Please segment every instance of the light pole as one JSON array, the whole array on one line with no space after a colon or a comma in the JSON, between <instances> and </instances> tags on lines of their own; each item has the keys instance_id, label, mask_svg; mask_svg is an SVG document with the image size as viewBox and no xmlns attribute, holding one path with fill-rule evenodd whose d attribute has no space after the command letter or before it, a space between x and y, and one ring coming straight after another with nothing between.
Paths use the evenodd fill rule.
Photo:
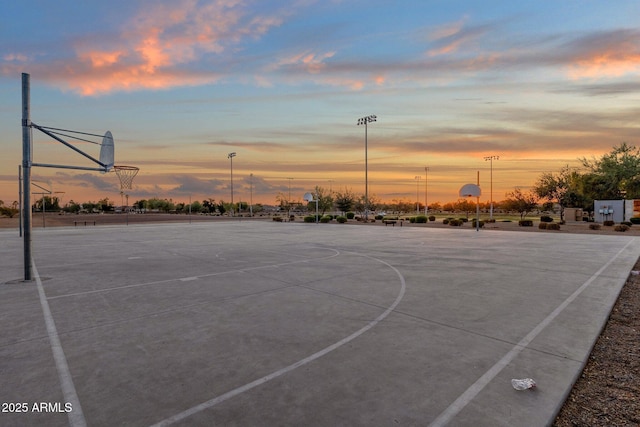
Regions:
<instances>
[{"instance_id":1,"label":"light pole","mask_svg":"<svg viewBox=\"0 0 640 427\"><path fill-rule=\"evenodd\" d=\"M237 156L236 155L236 152L232 152L228 154L228 159L230 159L230 163L231 191L231 202L232 216L234 216L234 201L233 180L233 157Z\"/></svg>"},{"instance_id":2,"label":"light pole","mask_svg":"<svg viewBox=\"0 0 640 427\"><path fill-rule=\"evenodd\" d=\"M250 207L249 205L250 211L250 216L253 217L252 202L253 184L253 173L251 173L250 176Z\"/></svg>"},{"instance_id":3,"label":"light pole","mask_svg":"<svg viewBox=\"0 0 640 427\"><path fill-rule=\"evenodd\" d=\"M417 182L416 197L416 213L418 214L420 213L419 204L419 187L421 176L417 175L419 176L415 176L416 184Z\"/></svg>"},{"instance_id":4,"label":"light pole","mask_svg":"<svg viewBox=\"0 0 640 427\"><path fill-rule=\"evenodd\" d=\"M357 125L365 125L365 220L369 219L368 218L369 199L368 196L368 128L367 123L376 122L377 116L375 115L370 115L358 119Z\"/></svg>"},{"instance_id":5,"label":"light pole","mask_svg":"<svg viewBox=\"0 0 640 427\"><path fill-rule=\"evenodd\" d=\"M494 219L493 218L493 209L492 188L492 163L494 159L499 161L499 156L497 155L491 155L489 156L485 156L484 159L486 161L490 161L490 220Z\"/></svg>"},{"instance_id":6,"label":"light pole","mask_svg":"<svg viewBox=\"0 0 640 427\"><path fill-rule=\"evenodd\" d=\"M425 168L425 216L429 215L428 214L428 175L429 167L425 167L424 170Z\"/></svg>"}]
</instances>

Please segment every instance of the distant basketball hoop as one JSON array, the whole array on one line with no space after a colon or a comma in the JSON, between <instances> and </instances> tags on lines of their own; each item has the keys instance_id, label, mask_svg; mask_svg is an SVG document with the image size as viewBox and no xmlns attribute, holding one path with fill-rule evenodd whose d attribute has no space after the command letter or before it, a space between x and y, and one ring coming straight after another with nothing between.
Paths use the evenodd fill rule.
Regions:
<instances>
[{"instance_id":1,"label":"distant basketball hoop","mask_svg":"<svg viewBox=\"0 0 640 427\"><path fill-rule=\"evenodd\" d=\"M114 164L113 169L118 177L120 182L120 190L128 189L132 189L132 184L133 180L138 173L140 168L133 166L115 166Z\"/></svg>"}]
</instances>

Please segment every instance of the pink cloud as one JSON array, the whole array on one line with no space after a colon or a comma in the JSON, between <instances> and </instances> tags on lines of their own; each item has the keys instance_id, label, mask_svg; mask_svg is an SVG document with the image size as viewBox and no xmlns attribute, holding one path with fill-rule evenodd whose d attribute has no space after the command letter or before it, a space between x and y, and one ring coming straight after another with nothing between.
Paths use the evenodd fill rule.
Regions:
<instances>
[{"instance_id":1,"label":"pink cloud","mask_svg":"<svg viewBox=\"0 0 640 427\"><path fill-rule=\"evenodd\" d=\"M221 77L213 73L209 75L176 71L207 54L219 54L248 37L260 37L273 27L281 24L282 17L259 16L247 19L248 12L240 0L214 0L204 5L195 0L182 0L163 3L155 2L153 8L142 11L125 25L126 30L113 40L101 41L101 45L89 42L82 42L76 46L77 62L65 65L64 70L65 77L71 75L65 82L70 89L84 95L97 95L119 90L158 89L195 84L210 83ZM320 67L320 63L310 62L309 68Z\"/></svg>"},{"instance_id":2,"label":"pink cloud","mask_svg":"<svg viewBox=\"0 0 640 427\"><path fill-rule=\"evenodd\" d=\"M578 60L570 66L568 73L571 79L618 77L628 74L638 74L640 71L640 53L631 53L603 52L592 56L593 57Z\"/></svg>"}]
</instances>

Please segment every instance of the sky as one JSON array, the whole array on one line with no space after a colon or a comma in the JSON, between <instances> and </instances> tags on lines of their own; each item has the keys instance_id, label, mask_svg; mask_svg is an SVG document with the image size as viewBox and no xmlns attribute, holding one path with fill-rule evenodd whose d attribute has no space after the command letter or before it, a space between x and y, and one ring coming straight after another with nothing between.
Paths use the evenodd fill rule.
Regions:
<instances>
[{"instance_id":1,"label":"sky","mask_svg":"<svg viewBox=\"0 0 640 427\"><path fill-rule=\"evenodd\" d=\"M97 158L102 134L111 130L115 143L115 164L140 167L129 194L131 201L155 197L180 201L212 199L230 201L233 175L234 200L275 205L278 194L297 201L318 185L326 190L364 194L366 174L370 196L382 201L428 199L428 203L455 201L463 184L480 182L482 201L501 200L517 187L527 191L542 173L559 171L564 165L580 168L580 158L598 157L623 142L640 146L640 2L636 0L599 1L581 0L498 1L422 0L297 0L285 1L235 0L75 1L25 0L0 4L0 199L7 205L18 199L18 169L22 162L22 72L30 75L30 120L38 125L99 135L64 140ZM115 174L76 169L33 167L32 182L55 193L64 203L109 199L120 205L120 184ZM39 131L33 129L33 162L93 168L93 162ZM360 127L357 119L376 114L377 121ZM235 152L232 175L228 153Z\"/></svg>"}]
</instances>

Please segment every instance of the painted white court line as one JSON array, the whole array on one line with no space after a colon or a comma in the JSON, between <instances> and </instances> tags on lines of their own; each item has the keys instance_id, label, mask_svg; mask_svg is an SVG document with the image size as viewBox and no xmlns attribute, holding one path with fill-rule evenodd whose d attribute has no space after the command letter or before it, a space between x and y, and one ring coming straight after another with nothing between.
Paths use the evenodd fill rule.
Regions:
<instances>
[{"instance_id":1,"label":"painted white court line","mask_svg":"<svg viewBox=\"0 0 640 427\"><path fill-rule=\"evenodd\" d=\"M309 260L303 260L291 261L283 263L264 265L253 267L249 267L238 269L200 275L180 278L174 278L156 281L119 286L113 287L60 295L48 297L49 300L92 294L110 292L125 289L163 284L164 284L176 281L189 281L203 278L229 274L240 273L256 270L270 268L275 268L307 262ZM329 259L338 256L339 252L333 249L330 249L336 253L322 258L315 258L314 261Z\"/></svg>"},{"instance_id":2,"label":"painted white court line","mask_svg":"<svg viewBox=\"0 0 640 427\"><path fill-rule=\"evenodd\" d=\"M32 260L32 267L47 330L53 355L57 370L65 403L71 403L72 407L71 411L67 413L69 421L71 427L82 427L86 426L86 422L67 362L59 337L55 323L51 313L43 287L42 282L34 262Z\"/></svg>"},{"instance_id":3,"label":"painted white court line","mask_svg":"<svg viewBox=\"0 0 640 427\"><path fill-rule=\"evenodd\" d=\"M446 426L468 404L516 357L572 302L608 267L633 241L629 241L622 249L586 281L573 293L568 297L552 312L533 329L505 355L463 393L430 424L429 427L439 427Z\"/></svg>"},{"instance_id":4,"label":"painted white court line","mask_svg":"<svg viewBox=\"0 0 640 427\"><path fill-rule=\"evenodd\" d=\"M327 354L360 336L375 326L392 312L404 296L406 288L405 280L400 271L385 261L369 256L360 254L353 252L349 253L371 259L381 263L392 269L400 279L401 288L395 300L385 311L372 321L362 328L339 341L301 360L272 373L223 394L193 407L159 422L151 427L159 427L168 426L214 406L231 398L263 384L309 363Z\"/></svg>"}]
</instances>

